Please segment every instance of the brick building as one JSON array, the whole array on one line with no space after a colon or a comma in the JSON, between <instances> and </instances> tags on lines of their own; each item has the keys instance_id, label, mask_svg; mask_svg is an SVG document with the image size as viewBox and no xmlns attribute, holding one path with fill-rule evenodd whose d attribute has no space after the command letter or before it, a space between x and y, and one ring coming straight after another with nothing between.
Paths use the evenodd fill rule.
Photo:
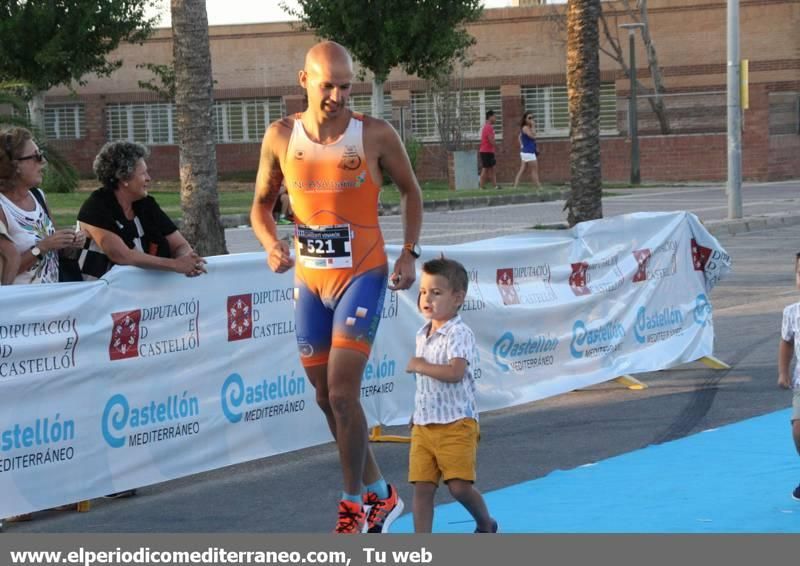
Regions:
<instances>
[{"instance_id":1,"label":"brick building","mask_svg":"<svg viewBox=\"0 0 800 566\"><path fill-rule=\"evenodd\" d=\"M460 122L467 140L476 139L485 109L493 108L499 114L498 127L501 140L498 162L500 181L511 181L519 165L517 134L522 111L529 108L536 115L541 150L540 175L549 182L568 180L568 117L566 111L565 36L551 16L566 7L542 5L485 10L483 19L468 27L478 42L472 52L473 64L463 71ZM638 99L642 179L648 181L719 180L726 178L726 0L650 0L649 7L650 26L668 94L665 100L672 133L661 136L645 96ZM213 66L218 169L220 173L253 172L257 167L260 140L266 125L283 114L303 110L303 95L296 78L306 51L316 40L313 34L297 31L288 23L211 26L210 35ZM154 76L138 64L171 62L171 30L161 29L143 45L124 45L114 54L124 60L124 66L109 78L88 77L87 85L77 88L77 98L62 87L46 93L47 133L83 174L90 175L92 158L106 140L129 138L151 145L150 166L157 178L178 178L178 157L171 104L137 84ZM749 109L744 112L743 175L748 180L773 180L800 177L800 0L740 0L741 57L750 61ZM438 141L435 112L424 82L393 70L386 85L386 118L391 119L402 135L424 142L417 169L420 179L444 178L446 159ZM627 98L630 85L615 62L601 54L601 148L603 177L607 180L628 180L630 147L627 135ZM370 83L355 84L351 104L357 110L370 111ZM637 72L645 84L649 82L641 36L637 35ZM604 6L610 26L630 20L610 3ZM626 34L620 35L627 60Z\"/></svg>"}]
</instances>

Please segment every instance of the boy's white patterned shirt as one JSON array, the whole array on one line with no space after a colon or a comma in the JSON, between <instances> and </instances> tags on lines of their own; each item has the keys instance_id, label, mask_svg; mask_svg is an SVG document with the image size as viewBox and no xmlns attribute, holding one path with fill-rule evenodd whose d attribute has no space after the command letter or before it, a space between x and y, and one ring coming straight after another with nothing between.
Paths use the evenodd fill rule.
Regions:
<instances>
[{"instance_id":1,"label":"boy's white patterned shirt","mask_svg":"<svg viewBox=\"0 0 800 566\"><path fill-rule=\"evenodd\" d=\"M794 346L795 364L792 382L793 388L800 389L800 333L797 331L800 330L800 303L795 303L784 308L783 315L781 333L781 337L784 341L793 342Z\"/></svg>"},{"instance_id":2,"label":"boy's white patterned shirt","mask_svg":"<svg viewBox=\"0 0 800 566\"><path fill-rule=\"evenodd\" d=\"M416 337L416 356L424 358L430 364L445 365L455 358L462 358L468 362L464 377L459 382L444 382L416 372L415 408L413 418L413 424L420 425L439 423L444 424L467 418L478 420L478 415L475 396L474 364L476 348L475 337L471 330L458 315L446 323L438 330L427 336L431 323L429 322L418 331Z\"/></svg>"}]
</instances>

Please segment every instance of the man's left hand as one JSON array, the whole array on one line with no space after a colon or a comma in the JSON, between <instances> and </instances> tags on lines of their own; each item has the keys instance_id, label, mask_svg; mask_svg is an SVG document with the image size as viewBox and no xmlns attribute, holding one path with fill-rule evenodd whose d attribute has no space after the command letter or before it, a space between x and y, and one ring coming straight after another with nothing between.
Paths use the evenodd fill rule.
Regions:
<instances>
[{"instance_id":1,"label":"man's left hand","mask_svg":"<svg viewBox=\"0 0 800 566\"><path fill-rule=\"evenodd\" d=\"M390 277L389 289L395 291L409 289L414 282L416 277L415 259L411 254L404 250L395 263L394 269Z\"/></svg>"}]
</instances>

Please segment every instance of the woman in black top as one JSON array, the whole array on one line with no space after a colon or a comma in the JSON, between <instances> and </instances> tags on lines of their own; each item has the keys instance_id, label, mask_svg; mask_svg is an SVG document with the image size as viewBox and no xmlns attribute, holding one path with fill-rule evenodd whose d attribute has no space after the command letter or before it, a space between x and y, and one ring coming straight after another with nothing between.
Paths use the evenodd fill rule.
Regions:
<instances>
[{"instance_id":1,"label":"woman in black top","mask_svg":"<svg viewBox=\"0 0 800 566\"><path fill-rule=\"evenodd\" d=\"M140 144L126 141L108 142L94 159L94 171L103 186L93 192L81 207L78 217L81 227L87 231L91 239L90 245L81 255L80 261L85 280L99 278L115 265L126 265L177 272L192 277L205 273L205 260L194 251L172 221L146 191L151 179L145 161L148 150Z\"/></svg>"}]
</instances>

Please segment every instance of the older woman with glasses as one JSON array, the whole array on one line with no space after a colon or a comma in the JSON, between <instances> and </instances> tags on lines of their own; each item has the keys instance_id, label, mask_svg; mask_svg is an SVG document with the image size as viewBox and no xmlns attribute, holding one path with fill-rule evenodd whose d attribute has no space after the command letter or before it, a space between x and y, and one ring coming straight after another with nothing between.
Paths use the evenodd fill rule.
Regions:
<instances>
[{"instance_id":1,"label":"older woman with glasses","mask_svg":"<svg viewBox=\"0 0 800 566\"><path fill-rule=\"evenodd\" d=\"M535 121L532 112L525 112L521 120L519 137L520 143L520 150L521 166L516 176L514 183L514 188L516 189L521 177L526 169L530 170L531 178L534 184L540 189L542 188L538 174L538 163L537 158L539 153L536 142Z\"/></svg>"},{"instance_id":2,"label":"older woman with glasses","mask_svg":"<svg viewBox=\"0 0 800 566\"><path fill-rule=\"evenodd\" d=\"M42 183L43 170L46 165L46 158L34 141L31 132L25 128L14 127L0 130L0 221L4 226L19 255L17 275L13 280L13 284L50 283L59 282L59 251L82 247L85 241L85 233L69 229L56 230L46 208L43 190L37 187Z\"/></svg>"},{"instance_id":3,"label":"older woman with glasses","mask_svg":"<svg viewBox=\"0 0 800 566\"><path fill-rule=\"evenodd\" d=\"M149 151L141 144L125 141L115 141L103 145L92 166L102 186L93 192L81 207L78 215L79 225L89 233L90 246L81 254L80 265L85 279L99 278L115 265L129 265L141 268L177 272L193 278L206 272L205 260L196 253L171 220L147 191L151 180L146 161Z\"/></svg>"}]
</instances>

